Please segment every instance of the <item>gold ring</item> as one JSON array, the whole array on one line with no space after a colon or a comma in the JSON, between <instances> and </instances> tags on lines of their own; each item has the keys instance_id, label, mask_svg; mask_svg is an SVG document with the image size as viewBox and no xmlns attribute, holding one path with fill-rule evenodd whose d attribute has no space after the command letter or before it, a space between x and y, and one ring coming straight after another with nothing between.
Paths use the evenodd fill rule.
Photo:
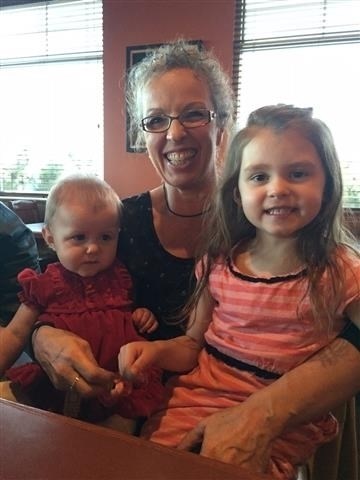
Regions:
<instances>
[{"instance_id":1,"label":"gold ring","mask_svg":"<svg viewBox=\"0 0 360 480\"><path fill-rule=\"evenodd\" d=\"M80 379L80 378L77 374L76 376L69 388L69 391L72 391L77 383Z\"/></svg>"}]
</instances>

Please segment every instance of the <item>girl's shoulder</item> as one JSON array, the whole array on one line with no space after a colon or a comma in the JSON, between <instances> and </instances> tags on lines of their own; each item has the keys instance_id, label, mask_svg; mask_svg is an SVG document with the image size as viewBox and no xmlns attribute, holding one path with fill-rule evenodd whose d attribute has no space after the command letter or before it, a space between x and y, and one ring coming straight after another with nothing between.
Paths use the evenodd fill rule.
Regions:
<instances>
[{"instance_id":1,"label":"girl's shoulder","mask_svg":"<svg viewBox=\"0 0 360 480\"><path fill-rule=\"evenodd\" d=\"M336 248L333 255L333 261L336 265L335 274L339 276L345 284L354 285L355 282L360 288L360 256L359 252L350 247L345 245L341 245Z\"/></svg>"},{"instance_id":2,"label":"girl's shoulder","mask_svg":"<svg viewBox=\"0 0 360 480\"><path fill-rule=\"evenodd\" d=\"M215 271L218 272L228 268L227 258L221 255L215 258L211 258L206 254L196 262L195 269L196 278L198 279L203 276L208 269L211 274Z\"/></svg>"},{"instance_id":3,"label":"girl's shoulder","mask_svg":"<svg viewBox=\"0 0 360 480\"><path fill-rule=\"evenodd\" d=\"M349 265L349 261L353 267L360 267L360 251L355 248L341 244L343 245L338 245L334 251L334 258L337 263L341 265Z\"/></svg>"}]
</instances>

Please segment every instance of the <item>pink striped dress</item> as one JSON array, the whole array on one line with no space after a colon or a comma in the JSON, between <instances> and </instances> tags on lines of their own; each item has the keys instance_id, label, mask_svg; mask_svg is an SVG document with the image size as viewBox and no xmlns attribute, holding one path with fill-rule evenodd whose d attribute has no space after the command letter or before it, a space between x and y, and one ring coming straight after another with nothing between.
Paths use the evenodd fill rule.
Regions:
<instances>
[{"instance_id":1,"label":"pink striped dress","mask_svg":"<svg viewBox=\"0 0 360 480\"><path fill-rule=\"evenodd\" d=\"M274 374L281 374L293 368L333 340L345 325L343 313L348 303L360 298L360 260L343 254L338 258L345 262L345 297L339 307L331 329L316 329L308 297L303 298L307 285L305 271L274 278L256 278L243 275L230 261L217 263L210 276L209 289L217 303L205 337L207 344L229 357ZM155 442L174 447L178 445L183 436L203 418L221 409L239 404L254 392L275 380L260 377L258 373L228 365L203 349L200 354L198 366L190 373L174 377L167 385L168 396L158 412L153 415L144 426L142 435ZM274 442L269 469L275 478L294 479L296 465L304 463L314 452L319 445L333 439L337 432L337 423L331 414L284 434ZM326 272L322 280L325 289L328 279Z\"/></svg>"}]
</instances>

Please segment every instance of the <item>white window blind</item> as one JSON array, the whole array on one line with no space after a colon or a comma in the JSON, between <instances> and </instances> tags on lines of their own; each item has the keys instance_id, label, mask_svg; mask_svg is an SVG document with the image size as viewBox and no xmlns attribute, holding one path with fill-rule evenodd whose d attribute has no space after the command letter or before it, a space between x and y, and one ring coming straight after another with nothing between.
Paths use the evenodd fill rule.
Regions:
<instances>
[{"instance_id":1,"label":"white window blind","mask_svg":"<svg viewBox=\"0 0 360 480\"><path fill-rule=\"evenodd\" d=\"M0 5L0 156L0 192L47 192L59 175L81 170L103 175L103 83L102 0L57 0L33 1L1 0Z\"/></svg>"},{"instance_id":2,"label":"white window blind","mask_svg":"<svg viewBox=\"0 0 360 480\"><path fill-rule=\"evenodd\" d=\"M234 84L237 95L237 115L239 126L243 126L249 113L256 108L267 104L286 103L304 107L313 107L315 116L325 121L332 131L342 166L344 181L344 204L348 207L360 208L360 167L358 143L358 113L360 109L360 0L276 0L237 0L234 47Z\"/></svg>"}]
</instances>

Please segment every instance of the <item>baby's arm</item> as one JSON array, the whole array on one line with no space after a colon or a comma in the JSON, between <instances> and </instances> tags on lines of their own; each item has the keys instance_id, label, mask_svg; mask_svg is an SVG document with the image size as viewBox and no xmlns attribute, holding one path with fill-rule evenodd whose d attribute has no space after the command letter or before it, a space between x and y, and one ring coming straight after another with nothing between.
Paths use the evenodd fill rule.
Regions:
<instances>
[{"instance_id":1,"label":"baby's arm","mask_svg":"<svg viewBox=\"0 0 360 480\"><path fill-rule=\"evenodd\" d=\"M210 322L213 308L214 302L207 289L205 289L196 307L191 315L188 329L186 335L169 340L164 340L149 342L134 342L121 347L118 359L120 373L125 379L132 380L140 380L145 369L151 366L155 366L169 371L180 372L189 371L197 365L197 359L204 342L204 334Z\"/></svg>"},{"instance_id":2,"label":"baby's arm","mask_svg":"<svg viewBox=\"0 0 360 480\"><path fill-rule=\"evenodd\" d=\"M158 325L157 319L151 311L145 308L136 308L132 313L132 319L135 326L139 333L152 333L157 329Z\"/></svg>"},{"instance_id":3,"label":"baby's arm","mask_svg":"<svg viewBox=\"0 0 360 480\"><path fill-rule=\"evenodd\" d=\"M4 370L10 366L17 358L23 349L31 332L31 330L38 317L39 313L36 309L30 307L22 303L16 313L8 325L0 330L0 374L3 374Z\"/></svg>"}]
</instances>

